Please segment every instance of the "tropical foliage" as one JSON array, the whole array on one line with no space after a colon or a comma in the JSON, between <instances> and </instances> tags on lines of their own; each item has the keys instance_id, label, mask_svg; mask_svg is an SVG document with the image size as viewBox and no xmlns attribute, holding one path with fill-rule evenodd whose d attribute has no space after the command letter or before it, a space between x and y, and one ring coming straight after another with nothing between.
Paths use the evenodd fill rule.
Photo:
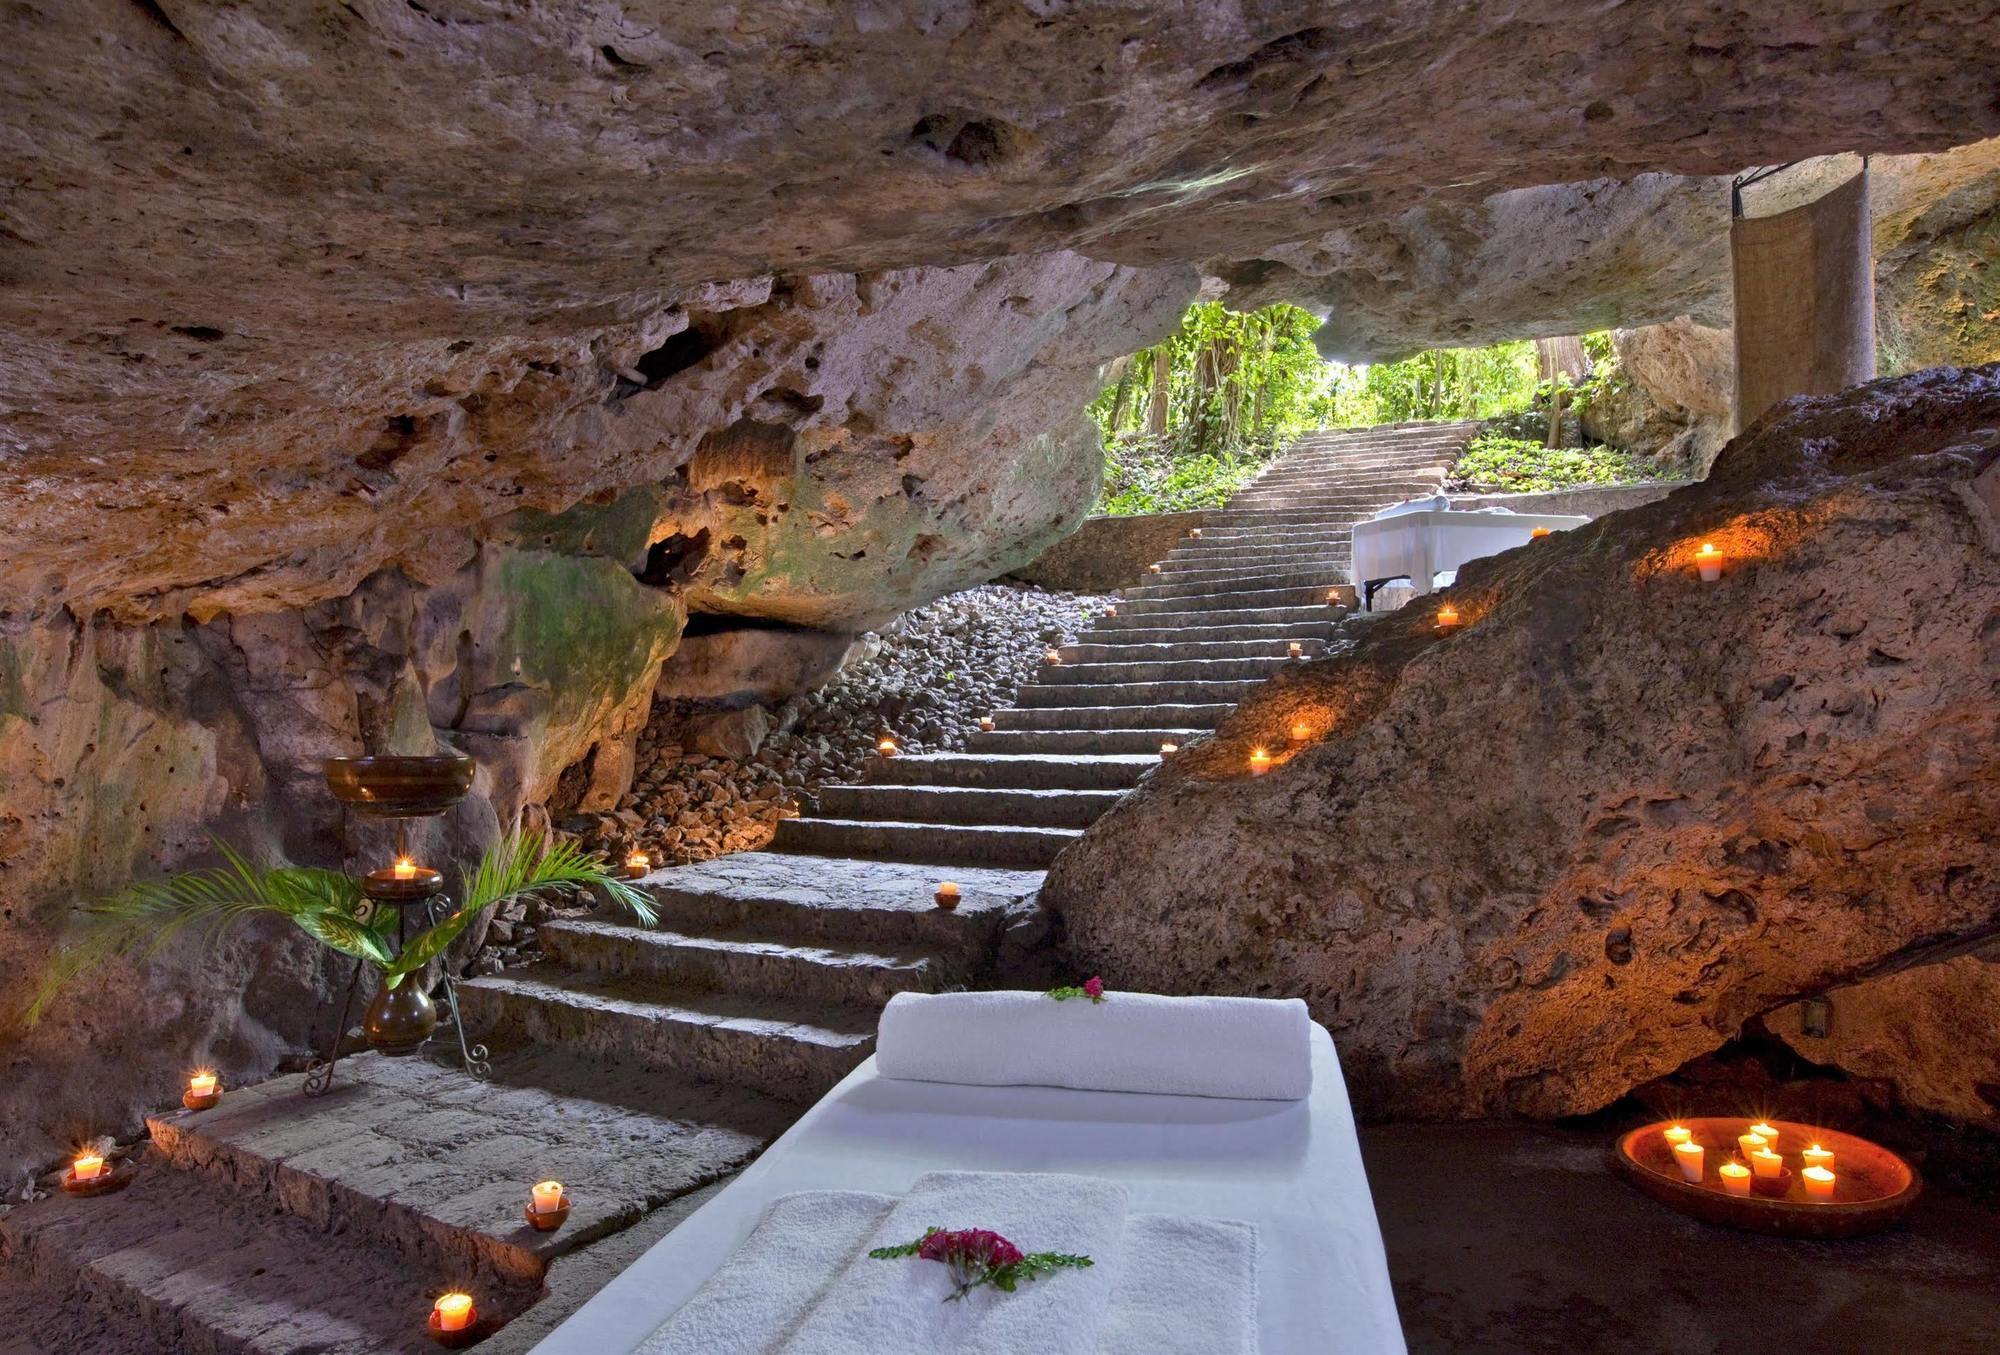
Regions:
<instances>
[{"instance_id":1,"label":"tropical foliage","mask_svg":"<svg viewBox=\"0 0 2000 1355\"><path fill-rule=\"evenodd\" d=\"M1100 429L1107 455L1105 485L1098 511L1115 514L1175 511L1217 505L1250 479L1298 432L1324 424L1332 416L1330 370L1310 342L1318 321L1297 306L1277 305L1250 312L1231 312L1215 301L1192 306L1174 335L1114 365L1110 383L1088 409Z\"/></svg>"},{"instance_id":2,"label":"tropical foliage","mask_svg":"<svg viewBox=\"0 0 2000 1355\"><path fill-rule=\"evenodd\" d=\"M1312 346L1315 317L1286 304L1239 314L1212 302L1194 305L1170 338L1112 366L1111 381L1089 408L1105 441L1107 471L1097 511L1117 516L1216 507L1249 482L1300 432L1319 427L1344 428L1429 420L1493 420L1497 427L1474 443L1453 479L1519 491L1642 478L1650 469L1642 459L1607 448L1563 449L1560 443L1574 439L1579 413L1620 380L1608 333L1423 352L1398 362L1353 366L1326 363Z\"/></svg>"},{"instance_id":3,"label":"tropical foliage","mask_svg":"<svg viewBox=\"0 0 2000 1355\"><path fill-rule=\"evenodd\" d=\"M1474 438L1452 468L1451 480L1466 487L1497 492L1534 492L1592 484L1624 483L1647 478L1652 469L1643 458L1608 446L1596 445L1579 448L1550 448L1541 440L1513 438L1497 432L1484 432Z\"/></svg>"},{"instance_id":4,"label":"tropical foliage","mask_svg":"<svg viewBox=\"0 0 2000 1355\"><path fill-rule=\"evenodd\" d=\"M199 925L212 945L237 923L257 914L282 916L327 947L371 964L382 974L383 987L392 988L440 956L483 910L513 898L556 886L591 887L607 893L648 926L656 920L648 897L606 873L600 861L572 844L517 832L494 844L462 882L460 905L397 949L398 910L374 906L351 876L315 867L258 867L225 843L215 844L225 864L157 880L139 881L85 908L83 934L60 955L29 1007L28 1022L37 1021L60 990L89 970L116 957L143 963L185 930Z\"/></svg>"}]
</instances>

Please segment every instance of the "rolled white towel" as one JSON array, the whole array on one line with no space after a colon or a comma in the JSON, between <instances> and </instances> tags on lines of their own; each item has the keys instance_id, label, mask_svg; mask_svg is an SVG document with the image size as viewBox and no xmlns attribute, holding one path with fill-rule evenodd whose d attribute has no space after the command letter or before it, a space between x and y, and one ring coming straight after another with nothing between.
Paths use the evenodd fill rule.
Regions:
<instances>
[{"instance_id":1,"label":"rolled white towel","mask_svg":"<svg viewBox=\"0 0 2000 1355\"><path fill-rule=\"evenodd\" d=\"M1119 1277L1097 1348L1097 1355L1257 1355L1257 1230L1249 1223L1193 1217L1135 1213L1128 1216Z\"/></svg>"},{"instance_id":2,"label":"rolled white towel","mask_svg":"<svg viewBox=\"0 0 2000 1355\"><path fill-rule=\"evenodd\" d=\"M751 1234L690 1298L638 1346L633 1355L765 1355L777 1351L878 1226L894 1203L893 1197L868 1192L801 1192L775 1199Z\"/></svg>"},{"instance_id":3,"label":"rolled white towel","mask_svg":"<svg viewBox=\"0 0 2000 1355\"><path fill-rule=\"evenodd\" d=\"M993 1230L1026 1252L1058 1252L1091 1256L1092 1267L1058 1270L1023 1284L1011 1295L985 1285L954 1301L945 1301L954 1288L946 1265L917 1258L875 1259L863 1253L845 1267L782 1349L788 1355L916 1355L939 1350L961 1355L1014 1355L1071 1348L1091 1349L1101 1328L1119 1272L1128 1195L1124 1186L1097 1178L1039 1174L939 1172L922 1175L876 1229L867 1249L916 1241L929 1228Z\"/></svg>"},{"instance_id":4,"label":"rolled white towel","mask_svg":"<svg viewBox=\"0 0 2000 1355\"><path fill-rule=\"evenodd\" d=\"M1043 1085L1078 1089L1296 1101L1309 1096L1312 1086L1310 1020L1304 1001L1221 997L1173 997L1111 990L1101 1003L1082 998L1059 1001L1038 992L1001 991L941 994L897 994L880 1019L876 1055L878 1072L884 1077L977 1085Z\"/></svg>"}]
</instances>

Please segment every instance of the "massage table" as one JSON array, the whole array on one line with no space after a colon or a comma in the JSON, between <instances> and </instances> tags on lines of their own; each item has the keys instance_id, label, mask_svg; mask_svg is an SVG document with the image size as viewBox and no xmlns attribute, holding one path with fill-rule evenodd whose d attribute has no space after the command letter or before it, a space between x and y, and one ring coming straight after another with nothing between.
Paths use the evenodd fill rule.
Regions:
<instances>
[{"instance_id":1,"label":"massage table","mask_svg":"<svg viewBox=\"0 0 2000 1355\"><path fill-rule=\"evenodd\" d=\"M1411 506L1400 506L1353 525L1350 576L1368 611L1377 588L1395 579L1408 577L1416 595L1430 593L1437 573L1457 570L1462 564L1529 543L1537 526L1561 532L1590 522L1588 516L1516 513L1508 510L1455 510L1419 506L1431 501L1420 500Z\"/></svg>"},{"instance_id":2,"label":"massage table","mask_svg":"<svg viewBox=\"0 0 2000 1355\"><path fill-rule=\"evenodd\" d=\"M1305 1101L1264 1101L1024 1087L993 1087L897 1080L879 1076L872 1056L820 1100L749 1168L648 1251L535 1347L533 1355L624 1355L692 1294L752 1230L770 1201L791 1191L837 1189L902 1194L926 1171L945 1169L1076 1173L1126 1182L1133 1210L1241 1219L1257 1225L1260 1355L1398 1355L1405 1347L1349 1100L1331 1037L1316 1023L1311 1026L1313 1091Z\"/></svg>"}]
</instances>

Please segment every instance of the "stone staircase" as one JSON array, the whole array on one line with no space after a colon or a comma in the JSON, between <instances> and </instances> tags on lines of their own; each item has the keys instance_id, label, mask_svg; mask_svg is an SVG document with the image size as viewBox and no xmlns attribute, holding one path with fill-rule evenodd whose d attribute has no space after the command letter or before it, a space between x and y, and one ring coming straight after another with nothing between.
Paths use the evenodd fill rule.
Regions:
<instances>
[{"instance_id":1,"label":"stone staircase","mask_svg":"<svg viewBox=\"0 0 2000 1355\"><path fill-rule=\"evenodd\" d=\"M1246 694L1288 660L1288 645L1317 655L1351 592L1346 575L1350 524L1389 503L1434 491L1474 426L1428 424L1309 436L1175 548L1143 585L1126 590L1115 611L1059 653L963 751L874 758L862 783L824 787L813 815L782 822L769 849L656 872L644 883L661 908L662 924L652 931L605 920L552 922L541 927L542 964L464 983L458 991L469 1021L490 1043L556 1046L680 1076L716 1080L801 1104L818 1098L868 1053L881 1006L898 991L933 991L974 981L990 966L1007 921L1028 911L1052 859L1157 763L1163 743L1183 743L1211 732ZM959 884L963 900L953 913L934 908L933 891L945 879Z\"/></svg>"}]
</instances>

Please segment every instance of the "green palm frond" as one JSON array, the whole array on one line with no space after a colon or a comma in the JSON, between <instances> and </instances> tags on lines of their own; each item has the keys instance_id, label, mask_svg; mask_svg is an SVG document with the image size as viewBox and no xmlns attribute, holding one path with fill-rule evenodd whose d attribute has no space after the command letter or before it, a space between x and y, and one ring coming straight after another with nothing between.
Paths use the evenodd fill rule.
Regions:
<instances>
[{"instance_id":1,"label":"green palm frond","mask_svg":"<svg viewBox=\"0 0 2000 1355\"><path fill-rule=\"evenodd\" d=\"M287 917L332 948L361 958L386 959L387 947L355 918L363 897L356 882L334 871L291 867L267 869L254 866L237 851L218 840L215 844L225 864L158 880L133 882L84 908L81 933L59 953L24 1014L28 1025L38 1021L59 991L87 971L119 957L142 962L154 956L186 928L201 923L211 944L236 922L253 913L272 913Z\"/></svg>"},{"instance_id":2,"label":"green palm frond","mask_svg":"<svg viewBox=\"0 0 2000 1355\"><path fill-rule=\"evenodd\" d=\"M383 966L387 985L393 987L443 953L484 909L556 885L584 886L602 890L633 913L642 926L653 926L658 918L649 898L608 873L601 860L570 842L552 842L536 833L515 833L496 844L482 858L465 884L462 903L448 916L410 941L396 958Z\"/></svg>"},{"instance_id":3,"label":"green palm frond","mask_svg":"<svg viewBox=\"0 0 2000 1355\"><path fill-rule=\"evenodd\" d=\"M500 840L484 855L464 883L463 902L450 915L412 939L398 955L392 940L398 924L397 909L379 908L370 913L358 882L339 872L311 867L258 867L225 843L215 842L224 864L158 880L134 882L83 909L82 931L54 957L24 1016L28 1025L39 1020L58 993L94 967L120 957L144 963L187 927L200 924L210 944L247 915L263 913L282 915L329 949L375 964L391 988L441 955L484 909L558 884L596 889L628 909L643 926L658 920L649 898L611 875L601 860L568 842L551 843L539 835L517 833Z\"/></svg>"}]
</instances>

